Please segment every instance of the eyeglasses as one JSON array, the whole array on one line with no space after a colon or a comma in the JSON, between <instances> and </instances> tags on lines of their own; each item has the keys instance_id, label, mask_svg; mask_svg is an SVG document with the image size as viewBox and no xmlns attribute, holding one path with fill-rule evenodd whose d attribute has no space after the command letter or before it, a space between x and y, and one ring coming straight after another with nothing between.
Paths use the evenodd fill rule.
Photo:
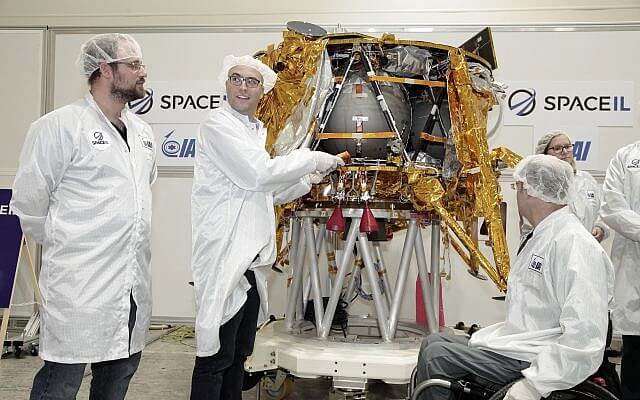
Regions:
<instances>
[{"instance_id":1,"label":"eyeglasses","mask_svg":"<svg viewBox=\"0 0 640 400\"><path fill-rule=\"evenodd\" d=\"M551 146L553 147L548 147L547 151L552 151L555 153L560 153L563 151L570 151L573 149L574 145L570 143L570 144L561 145Z\"/></svg>"},{"instance_id":2,"label":"eyeglasses","mask_svg":"<svg viewBox=\"0 0 640 400\"><path fill-rule=\"evenodd\" d=\"M124 61L116 61L109 64L120 64L127 65L132 71L137 72L144 68L146 70L147 66L140 61L122 62Z\"/></svg>"},{"instance_id":3,"label":"eyeglasses","mask_svg":"<svg viewBox=\"0 0 640 400\"><path fill-rule=\"evenodd\" d=\"M235 86L241 86L243 82L246 84L247 88L257 88L262 82L259 80L255 78L251 77L244 77L237 74L232 74L228 79L231 84Z\"/></svg>"},{"instance_id":4,"label":"eyeglasses","mask_svg":"<svg viewBox=\"0 0 640 400\"><path fill-rule=\"evenodd\" d=\"M510 183L511 190L512 189L518 191L522 190L518 187L517 183L519 182L512 182L514 183Z\"/></svg>"}]
</instances>

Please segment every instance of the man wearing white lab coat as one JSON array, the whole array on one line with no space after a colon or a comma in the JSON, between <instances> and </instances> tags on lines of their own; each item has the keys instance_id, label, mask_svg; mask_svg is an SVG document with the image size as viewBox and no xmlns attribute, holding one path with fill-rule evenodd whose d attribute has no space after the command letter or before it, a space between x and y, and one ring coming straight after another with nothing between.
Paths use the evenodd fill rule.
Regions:
<instances>
[{"instance_id":1,"label":"man wearing white lab coat","mask_svg":"<svg viewBox=\"0 0 640 400\"><path fill-rule=\"evenodd\" d=\"M267 129L254 117L260 98L274 86L277 76L268 66L249 56L236 57L231 55L224 58L220 81L226 88L227 100L222 107L213 111L200 127L197 144L192 195L192 264L197 308L196 325L197 355L192 378L191 399L225 399L240 400L244 373L244 360L252 353L257 324L265 320L267 309L267 274L276 257L274 204L290 201L308 192L312 184L343 162L339 157L306 149L293 150L289 155L271 158L265 149Z\"/></svg>"},{"instance_id":2,"label":"man wearing white lab coat","mask_svg":"<svg viewBox=\"0 0 640 400\"><path fill-rule=\"evenodd\" d=\"M503 384L520 379L507 393L505 400L538 400L554 391L571 388L585 380L599 368L603 357L607 328L608 282L613 279L612 266L607 254L566 205L571 199L573 171L569 164L549 155L535 155L523 159L515 169L518 210L534 227L530 238L522 245L511 267L508 282L505 321L479 330L470 339L434 334L425 339L418 361L418 378L422 380L437 378L455 379L470 375L495 384ZM449 394L442 390L427 390L425 399L445 399Z\"/></svg>"},{"instance_id":3,"label":"man wearing white lab coat","mask_svg":"<svg viewBox=\"0 0 640 400\"><path fill-rule=\"evenodd\" d=\"M618 150L608 167L603 187L603 202L600 213L603 220L615 232L611 252L616 273L614 297L615 304L612 314L614 329L622 333L623 345L621 371L622 400L640 400L640 247L640 142L636 142Z\"/></svg>"},{"instance_id":4,"label":"man wearing white lab coat","mask_svg":"<svg viewBox=\"0 0 640 400\"><path fill-rule=\"evenodd\" d=\"M124 399L131 378L138 367L151 315L151 292L150 261L151 185L156 177L154 138L150 127L126 108L127 102L143 97L146 74L139 45L131 36L119 34L96 35L82 45L78 63L90 85L90 92L81 100L46 114L31 125L23 147L13 189L12 208L19 217L23 231L42 245L42 265L39 284L42 293L40 343L40 355L46 363L34 378L31 399L75 399L85 372L85 364L91 363L92 378L90 399Z\"/></svg>"}]
</instances>

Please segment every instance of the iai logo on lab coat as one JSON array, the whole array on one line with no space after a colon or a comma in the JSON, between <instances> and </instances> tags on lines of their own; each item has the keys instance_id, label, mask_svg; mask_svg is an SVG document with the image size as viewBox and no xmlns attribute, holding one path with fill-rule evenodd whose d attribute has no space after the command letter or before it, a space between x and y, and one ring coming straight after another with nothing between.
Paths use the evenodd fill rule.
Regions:
<instances>
[{"instance_id":1,"label":"iai logo on lab coat","mask_svg":"<svg viewBox=\"0 0 640 400\"><path fill-rule=\"evenodd\" d=\"M104 138L104 134L101 132L98 131L94 132L92 136L91 143L93 147L98 149L99 150L103 150L110 146L110 142L109 140Z\"/></svg>"},{"instance_id":2,"label":"iai logo on lab coat","mask_svg":"<svg viewBox=\"0 0 640 400\"><path fill-rule=\"evenodd\" d=\"M153 151L153 143L149 138L145 137L141 137L141 141L143 148Z\"/></svg>"},{"instance_id":3,"label":"iai logo on lab coat","mask_svg":"<svg viewBox=\"0 0 640 400\"><path fill-rule=\"evenodd\" d=\"M537 255L533 254L530 261L528 269L536 272L542 274L542 270L544 261L544 258Z\"/></svg>"}]
</instances>

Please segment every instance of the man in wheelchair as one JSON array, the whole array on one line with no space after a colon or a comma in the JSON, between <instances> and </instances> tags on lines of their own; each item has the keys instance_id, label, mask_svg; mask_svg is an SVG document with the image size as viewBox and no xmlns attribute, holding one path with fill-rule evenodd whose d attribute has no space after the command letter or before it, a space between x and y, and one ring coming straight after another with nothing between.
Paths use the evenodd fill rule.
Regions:
<instances>
[{"instance_id":1,"label":"man in wheelchair","mask_svg":"<svg viewBox=\"0 0 640 400\"><path fill-rule=\"evenodd\" d=\"M613 281L613 269L608 255L567 206L572 196L573 171L567 163L549 155L535 155L523 159L514 170L515 186L519 213L535 228L521 245L508 277L505 321L479 330L470 338L433 333L425 339L420 350L416 374L417 382L434 378L454 380L465 377L473 376L488 383L503 385L520 378L506 393L504 400L538 400L554 391L572 388L586 379L597 370L603 359L608 321L607 310L610 288ZM434 400L446 400L450 394L445 388L431 388L422 392L421 399Z\"/></svg>"}]
</instances>

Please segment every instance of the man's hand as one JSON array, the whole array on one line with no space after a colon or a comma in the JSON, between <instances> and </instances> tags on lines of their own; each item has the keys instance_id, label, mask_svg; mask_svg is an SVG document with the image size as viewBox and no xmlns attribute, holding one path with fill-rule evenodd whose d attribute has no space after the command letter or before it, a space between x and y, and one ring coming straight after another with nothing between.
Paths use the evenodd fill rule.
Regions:
<instances>
[{"instance_id":1,"label":"man's hand","mask_svg":"<svg viewBox=\"0 0 640 400\"><path fill-rule=\"evenodd\" d=\"M313 154L316 164L316 172L320 174L326 174L336 169L339 165L341 166L345 164L343 158L326 153L318 151L314 151Z\"/></svg>"},{"instance_id":2,"label":"man's hand","mask_svg":"<svg viewBox=\"0 0 640 400\"><path fill-rule=\"evenodd\" d=\"M339 157L345 162L343 163L349 163L351 160L351 156L349 152L347 151L345 151L338 154L336 155Z\"/></svg>"},{"instance_id":3,"label":"man's hand","mask_svg":"<svg viewBox=\"0 0 640 400\"><path fill-rule=\"evenodd\" d=\"M604 232L602 228L597 226L593 228L592 233L592 234L597 241L600 242L604 239Z\"/></svg>"},{"instance_id":4,"label":"man's hand","mask_svg":"<svg viewBox=\"0 0 640 400\"><path fill-rule=\"evenodd\" d=\"M507 392L503 400L540 400L541 398L540 394L537 391L526 379L522 379L515 383Z\"/></svg>"}]
</instances>

